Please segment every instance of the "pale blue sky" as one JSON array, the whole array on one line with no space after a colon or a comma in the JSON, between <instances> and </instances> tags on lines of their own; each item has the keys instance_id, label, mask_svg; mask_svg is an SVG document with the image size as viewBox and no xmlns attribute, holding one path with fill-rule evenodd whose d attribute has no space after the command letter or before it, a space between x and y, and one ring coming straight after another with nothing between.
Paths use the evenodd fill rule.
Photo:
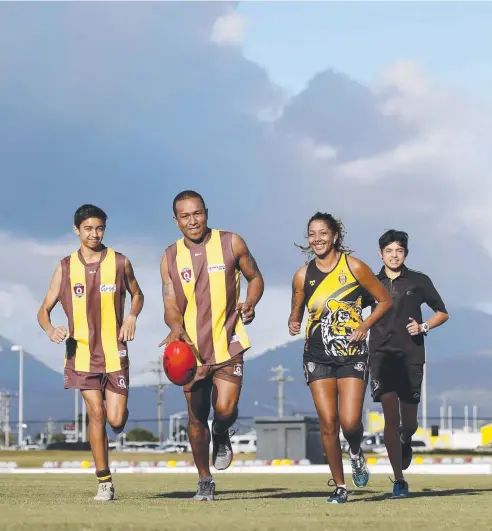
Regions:
<instances>
[{"instance_id":1,"label":"pale blue sky","mask_svg":"<svg viewBox=\"0 0 492 531\"><path fill-rule=\"evenodd\" d=\"M287 2L245 2L240 4L239 11L248 21L244 51L247 57L266 67L273 81L297 93L315 73L331 67L366 83L374 81L379 72L398 59L417 60L434 79L465 90L475 97L491 100L492 74L492 3L478 2Z\"/></svg>"}]
</instances>

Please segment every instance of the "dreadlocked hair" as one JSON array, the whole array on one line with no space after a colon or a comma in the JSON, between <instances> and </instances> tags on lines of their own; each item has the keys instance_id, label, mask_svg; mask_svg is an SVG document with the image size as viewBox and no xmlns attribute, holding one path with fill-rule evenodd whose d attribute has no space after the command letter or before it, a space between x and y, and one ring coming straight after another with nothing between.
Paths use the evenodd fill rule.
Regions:
<instances>
[{"instance_id":1,"label":"dreadlocked hair","mask_svg":"<svg viewBox=\"0 0 492 531\"><path fill-rule=\"evenodd\" d=\"M327 213L317 212L308 220L306 238L308 239L310 226L313 221L323 221L333 233L337 235L337 238L334 244L334 247L337 252L347 254L351 254L353 251L344 245L344 237L346 233L342 221ZM295 244L308 258L312 258L315 254L309 245L305 246Z\"/></svg>"}]
</instances>

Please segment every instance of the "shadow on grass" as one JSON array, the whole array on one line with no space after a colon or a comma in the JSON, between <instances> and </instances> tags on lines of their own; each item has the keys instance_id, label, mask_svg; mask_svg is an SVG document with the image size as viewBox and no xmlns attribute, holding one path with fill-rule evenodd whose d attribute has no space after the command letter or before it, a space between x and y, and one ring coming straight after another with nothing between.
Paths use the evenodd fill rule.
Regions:
<instances>
[{"instance_id":1,"label":"shadow on grass","mask_svg":"<svg viewBox=\"0 0 492 531\"><path fill-rule=\"evenodd\" d=\"M329 494L329 489L321 491L298 491L281 488L260 488L262 489L244 490L216 490L217 499L222 501L244 499L288 499L311 498L327 498ZM190 491L174 491L172 492L157 494L149 498L152 499L191 499L194 493ZM370 494L376 494L376 491L351 491L349 496L358 496Z\"/></svg>"},{"instance_id":2,"label":"shadow on grass","mask_svg":"<svg viewBox=\"0 0 492 531\"><path fill-rule=\"evenodd\" d=\"M288 489L278 488L260 488L262 489L248 490L217 490L215 495L222 499L239 499L241 496L237 496L230 498L222 498L222 495L246 495L277 493ZM192 491L172 491L174 492L169 492L155 495L150 498L154 499L158 498L163 499L181 499L192 498L194 494ZM250 496L256 498L258 496Z\"/></svg>"},{"instance_id":3,"label":"shadow on grass","mask_svg":"<svg viewBox=\"0 0 492 531\"><path fill-rule=\"evenodd\" d=\"M366 497L353 501L360 502L368 502L383 501L391 499L401 499L424 498L456 496L472 496L479 495L483 493L492 492L492 488L487 488L485 489L461 489L435 490L425 489L422 491L414 492L410 492L409 496L402 498L393 498L391 493L386 493L376 496ZM353 495L352 491L349 495ZM366 494L369 491L365 491Z\"/></svg>"}]
</instances>

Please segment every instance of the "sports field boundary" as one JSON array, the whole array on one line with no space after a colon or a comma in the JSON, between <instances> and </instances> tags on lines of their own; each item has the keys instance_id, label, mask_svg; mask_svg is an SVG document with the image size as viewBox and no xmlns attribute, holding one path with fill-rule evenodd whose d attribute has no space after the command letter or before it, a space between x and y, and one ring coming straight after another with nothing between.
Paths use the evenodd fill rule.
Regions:
<instances>
[{"instance_id":1,"label":"sports field boundary","mask_svg":"<svg viewBox=\"0 0 492 531\"><path fill-rule=\"evenodd\" d=\"M421 464L410 467L404 474L435 475L492 475L492 465L488 464ZM298 465L296 466L234 466L225 471L214 471L214 474L321 474L330 475L330 468L326 465ZM119 474L197 474L196 468L192 466L168 467L130 466L126 467L111 467L112 473ZM94 468L0 468L0 474L94 474ZM392 475L391 465L376 465L369 467L371 474L381 474ZM344 466L344 473L351 474L350 466Z\"/></svg>"}]
</instances>

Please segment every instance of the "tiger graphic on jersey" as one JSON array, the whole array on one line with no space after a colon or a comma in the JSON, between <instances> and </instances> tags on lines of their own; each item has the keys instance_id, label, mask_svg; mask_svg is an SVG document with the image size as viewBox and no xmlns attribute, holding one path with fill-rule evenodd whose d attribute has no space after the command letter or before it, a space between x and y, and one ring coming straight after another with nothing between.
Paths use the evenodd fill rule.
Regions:
<instances>
[{"instance_id":1,"label":"tiger graphic on jersey","mask_svg":"<svg viewBox=\"0 0 492 531\"><path fill-rule=\"evenodd\" d=\"M362 321L362 297L359 296L355 302L330 299L325 303L325 310L326 314L321 317L321 334L327 356L349 356L365 354L367 349L367 345L364 341L362 344L350 343L349 339L353 331L357 329Z\"/></svg>"}]
</instances>

